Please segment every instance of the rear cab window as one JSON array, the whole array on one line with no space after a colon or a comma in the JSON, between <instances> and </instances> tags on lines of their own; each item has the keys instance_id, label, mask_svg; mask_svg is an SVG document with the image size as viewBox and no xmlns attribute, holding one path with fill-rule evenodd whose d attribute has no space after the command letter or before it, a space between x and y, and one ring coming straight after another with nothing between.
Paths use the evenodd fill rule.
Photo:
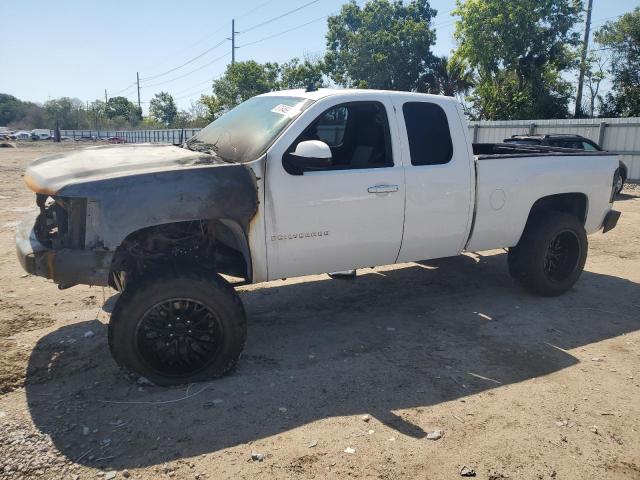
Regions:
<instances>
[{"instance_id":1,"label":"rear cab window","mask_svg":"<svg viewBox=\"0 0 640 480\"><path fill-rule=\"evenodd\" d=\"M411 162L413 166L432 165L441 165L450 162L453 156L453 144L446 114L442 108L437 104L425 102L408 102L403 105L403 114L409 143Z\"/></svg>"}]
</instances>

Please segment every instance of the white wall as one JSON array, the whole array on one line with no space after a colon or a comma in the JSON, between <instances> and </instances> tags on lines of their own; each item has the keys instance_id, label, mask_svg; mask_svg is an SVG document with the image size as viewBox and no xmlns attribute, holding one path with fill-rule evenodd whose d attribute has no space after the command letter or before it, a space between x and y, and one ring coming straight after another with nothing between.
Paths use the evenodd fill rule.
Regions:
<instances>
[{"instance_id":1,"label":"white wall","mask_svg":"<svg viewBox=\"0 0 640 480\"><path fill-rule=\"evenodd\" d=\"M585 119L573 120L569 119L549 120L480 121L476 122L470 122L469 127L476 143L485 143L499 142L515 134L559 134L578 134L588 138L600 144L604 149L621 154L620 158L628 167L630 179L640 180L640 118L605 118L601 119Z\"/></svg>"}]
</instances>

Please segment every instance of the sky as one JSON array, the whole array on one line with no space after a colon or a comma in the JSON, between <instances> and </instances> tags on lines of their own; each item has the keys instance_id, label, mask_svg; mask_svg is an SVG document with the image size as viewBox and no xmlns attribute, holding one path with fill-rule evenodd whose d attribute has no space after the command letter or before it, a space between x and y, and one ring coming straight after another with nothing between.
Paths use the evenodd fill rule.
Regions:
<instances>
[{"instance_id":1,"label":"sky","mask_svg":"<svg viewBox=\"0 0 640 480\"><path fill-rule=\"evenodd\" d=\"M320 56L325 50L326 16L338 12L345 0L234 0L184 0L180 2L160 0L114 0L107 2L68 0L20 0L3 6L3 20L0 29L0 91L22 99L42 103L49 99L64 96L74 97L89 102L109 96L123 95L137 102L136 71L140 73L143 110L147 111L148 100L158 91L166 91L172 94L180 108L186 108L203 93L210 93L211 80L222 74L231 58L231 19L236 18L236 60L285 61L293 57ZM430 5L439 12L434 21L437 37L434 53L444 56L456 47L453 35L455 18L451 16L456 0L432 0ZM604 23L640 5L640 0L594 0L592 27L594 31ZM361 6L367 0L357 0ZM295 9L299 10L278 18Z\"/></svg>"}]
</instances>

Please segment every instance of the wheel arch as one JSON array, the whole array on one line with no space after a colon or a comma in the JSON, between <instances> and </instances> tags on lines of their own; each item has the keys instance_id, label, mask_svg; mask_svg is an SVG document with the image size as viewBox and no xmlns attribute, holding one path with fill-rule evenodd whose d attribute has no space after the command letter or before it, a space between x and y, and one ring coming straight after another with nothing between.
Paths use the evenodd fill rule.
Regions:
<instances>
[{"instance_id":1,"label":"wheel arch","mask_svg":"<svg viewBox=\"0 0 640 480\"><path fill-rule=\"evenodd\" d=\"M529 225L532 219L547 212L552 211L572 214L580 220L583 225L586 223L588 212L588 198L586 194L578 192L555 194L542 197L535 201L531 207L528 215L526 225Z\"/></svg>"},{"instance_id":2,"label":"wheel arch","mask_svg":"<svg viewBox=\"0 0 640 480\"><path fill-rule=\"evenodd\" d=\"M235 220L227 218L214 218L160 223L138 229L128 234L116 249L111 262L109 277L109 284L118 290L123 290L126 281L123 273L129 278L138 276L146 270L169 267L178 268L191 267L195 269L207 270L242 278L247 284L252 282L252 264L251 253L245 229ZM166 239L173 234L174 238Z\"/></svg>"}]
</instances>

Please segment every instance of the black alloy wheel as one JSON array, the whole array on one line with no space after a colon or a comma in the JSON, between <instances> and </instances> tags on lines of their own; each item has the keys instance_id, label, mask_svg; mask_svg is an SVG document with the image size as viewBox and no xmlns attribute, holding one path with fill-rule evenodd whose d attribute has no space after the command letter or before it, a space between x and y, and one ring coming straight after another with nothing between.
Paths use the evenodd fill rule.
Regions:
<instances>
[{"instance_id":1,"label":"black alloy wheel","mask_svg":"<svg viewBox=\"0 0 640 480\"><path fill-rule=\"evenodd\" d=\"M140 320L136 333L136 341L142 358L149 367L164 375L171 376L181 376L188 373L198 373L209 365L215 358L223 341L223 332L219 321L212 310L197 300L186 298L174 298L158 303L147 310Z\"/></svg>"},{"instance_id":2,"label":"black alloy wheel","mask_svg":"<svg viewBox=\"0 0 640 480\"><path fill-rule=\"evenodd\" d=\"M553 281L558 282L563 282L575 269L581 256L581 248L579 240L575 233L569 230L567 230L557 234L550 242L544 260L544 270L546 275Z\"/></svg>"}]
</instances>

